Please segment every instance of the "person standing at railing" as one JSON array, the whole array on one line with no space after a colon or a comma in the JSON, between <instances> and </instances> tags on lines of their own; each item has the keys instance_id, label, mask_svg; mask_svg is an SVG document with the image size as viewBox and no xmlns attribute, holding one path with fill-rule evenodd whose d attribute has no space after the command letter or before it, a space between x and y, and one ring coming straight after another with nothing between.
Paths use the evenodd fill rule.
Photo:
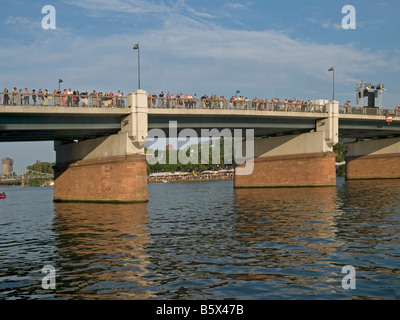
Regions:
<instances>
[{"instance_id":1,"label":"person standing at railing","mask_svg":"<svg viewBox=\"0 0 400 320\"><path fill-rule=\"evenodd\" d=\"M47 89L45 89L44 96L44 106L48 106L49 103L50 102L48 101L52 99L50 94Z\"/></svg>"},{"instance_id":2,"label":"person standing at railing","mask_svg":"<svg viewBox=\"0 0 400 320\"><path fill-rule=\"evenodd\" d=\"M312 111L313 107L313 102L310 100L308 100L307 103L307 111L310 112Z\"/></svg>"},{"instance_id":3,"label":"person standing at railing","mask_svg":"<svg viewBox=\"0 0 400 320\"><path fill-rule=\"evenodd\" d=\"M235 96L232 96L229 101L229 109L233 109L234 97Z\"/></svg>"},{"instance_id":4,"label":"person standing at railing","mask_svg":"<svg viewBox=\"0 0 400 320\"><path fill-rule=\"evenodd\" d=\"M220 109L225 109L226 99L224 96L221 96L220 103Z\"/></svg>"},{"instance_id":5,"label":"person standing at railing","mask_svg":"<svg viewBox=\"0 0 400 320\"><path fill-rule=\"evenodd\" d=\"M179 108L183 108L184 102L184 98L183 93L181 93L177 95L178 100Z\"/></svg>"},{"instance_id":6,"label":"person standing at railing","mask_svg":"<svg viewBox=\"0 0 400 320\"><path fill-rule=\"evenodd\" d=\"M98 99L97 94L95 90L92 90L94 91L90 94L91 102L91 107L98 107Z\"/></svg>"},{"instance_id":7,"label":"person standing at railing","mask_svg":"<svg viewBox=\"0 0 400 320\"><path fill-rule=\"evenodd\" d=\"M163 90L159 95L159 108L165 108L165 102L164 98L165 96Z\"/></svg>"},{"instance_id":8,"label":"person standing at railing","mask_svg":"<svg viewBox=\"0 0 400 320\"><path fill-rule=\"evenodd\" d=\"M176 99L173 93L171 95L171 107L172 109L176 108Z\"/></svg>"},{"instance_id":9,"label":"person standing at railing","mask_svg":"<svg viewBox=\"0 0 400 320\"><path fill-rule=\"evenodd\" d=\"M121 94L121 107L125 108L125 97L123 91Z\"/></svg>"},{"instance_id":10,"label":"person standing at railing","mask_svg":"<svg viewBox=\"0 0 400 320\"><path fill-rule=\"evenodd\" d=\"M62 106L65 107L66 103L67 95L67 91L65 88L64 91L63 91L61 100L62 102Z\"/></svg>"},{"instance_id":11,"label":"person standing at railing","mask_svg":"<svg viewBox=\"0 0 400 320\"><path fill-rule=\"evenodd\" d=\"M62 93L60 89L56 91L57 99L57 106L62 106Z\"/></svg>"},{"instance_id":12,"label":"person standing at railing","mask_svg":"<svg viewBox=\"0 0 400 320\"><path fill-rule=\"evenodd\" d=\"M121 107L122 106L122 102L121 93L119 89L116 95L116 105L117 107Z\"/></svg>"},{"instance_id":13,"label":"person standing at railing","mask_svg":"<svg viewBox=\"0 0 400 320\"><path fill-rule=\"evenodd\" d=\"M61 102L60 92L56 91L58 90L56 88L53 92L53 97L54 105L55 107L60 106Z\"/></svg>"},{"instance_id":14,"label":"person standing at railing","mask_svg":"<svg viewBox=\"0 0 400 320\"><path fill-rule=\"evenodd\" d=\"M171 106L171 95L169 91L166 96L167 103L166 106L168 110Z\"/></svg>"},{"instance_id":15,"label":"person standing at railing","mask_svg":"<svg viewBox=\"0 0 400 320\"><path fill-rule=\"evenodd\" d=\"M71 107L72 103L72 99L73 93L70 87L69 90L67 92L67 107Z\"/></svg>"},{"instance_id":16,"label":"person standing at railing","mask_svg":"<svg viewBox=\"0 0 400 320\"><path fill-rule=\"evenodd\" d=\"M16 87L14 87L14 88L11 92L11 101L13 106L16 106L18 102L18 91Z\"/></svg>"},{"instance_id":17,"label":"person standing at railing","mask_svg":"<svg viewBox=\"0 0 400 320\"><path fill-rule=\"evenodd\" d=\"M81 94L82 107L88 107L89 105L89 99L88 92L85 92Z\"/></svg>"},{"instance_id":18,"label":"person standing at railing","mask_svg":"<svg viewBox=\"0 0 400 320\"><path fill-rule=\"evenodd\" d=\"M185 107L186 109L190 109L191 108L190 103L190 101L189 94L186 94L185 99Z\"/></svg>"},{"instance_id":19,"label":"person standing at railing","mask_svg":"<svg viewBox=\"0 0 400 320\"><path fill-rule=\"evenodd\" d=\"M5 88L4 91L3 101L3 105L5 106L9 105L9 92L7 88Z\"/></svg>"},{"instance_id":20,"label":"person standing at railing","mask_svg":"<svg viewBox=\"0 0 400 320\"><path fill-rule=\"evenodd\" d=\"M72 106L77 107L78 105L78 99L77 92L75 91L73 91L72 100Z\"/></svg>"},{"instance_id":21,"label":"person standing at railing","mask_svg":"<svg viewBox=\"0 0 400 320\"><path fill-rule=\"evenodd\" d=\"M38 94L38 100L39 98L40 106L44 105L43 104L43 93L42 89L39 89Z\"/></svg>"},{"instance_id":22,"label":"person standing at railing","mask_svg":"<svg viewBox=\"0 0 400 320\"><path fill-rule=\"evenodd\" d=\"M216 95L214 95L214 100L213 98L214 102L214 109L219 109L220 107L220 98Z\"/></svg>"},{"instance_id":23,"label":"person standing at railing","mask_svg":"<svg viewBox=\"0 0 400 320\"><path fill-rule=\"evenodd\" d=\"M24 105L29 105L29 93L28 88L25 88L24 95L24 99L23 97L24 103Z\"/></svg>"},{"instance_id":24,"label":"person standing at railing","mask_svg":"<svg viewBox=\"0 0 400 320\"><path fill-rule=\"evenodd\" d=\"M36 97L36 92L34 88L32 91L32 94L33 106L36 106L36 99L37 95Z\"/></svg>"},{"instance_id":25,"label":"person standing at railing","mask_svg":"<svg viewBox=\"0 0 400 320\"><path fill-rule=\"evenodd\" d=\"M344 108L345 114L349 114L350 112L350 105L347 101L344 106Z\"/></svg>"},{"instance_id":26,"label":"person standing at railing","mask_svg":"<svg viewBox=\"0 0 400 320\"><path fill-rule=\"evenodd\" d=\"M18 99L19 105L21 105L22 107L23 103L23 92L21 88L18 93Z\"/></svg>"}]
</instances>

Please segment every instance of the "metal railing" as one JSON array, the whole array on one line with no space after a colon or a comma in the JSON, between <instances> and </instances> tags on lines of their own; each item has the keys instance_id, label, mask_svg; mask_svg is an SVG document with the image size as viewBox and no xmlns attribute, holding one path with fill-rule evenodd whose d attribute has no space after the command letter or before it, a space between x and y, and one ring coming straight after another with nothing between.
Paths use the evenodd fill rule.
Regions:
<instances>
[{"instance_id":1,"label":"metal railing","mask_svg":"<svg viewBox=\"0 0 400 320\"><path fill-rule=\"evenodd\" d=\"M290 102L275 102L254 100L241 100L237 101L216 99L197 99L148 97L148 107L152 109L197 109L228 110L243 110L266 111L291 112L316 113L327 113L326 106L310 102L306 103ZM38 107L42 106L63 107L80 107L103 108L128 108L127 96L106 96L95 94L78 94L80 95L45 93L47 92L39 92L35 94L29 93L30 94L10 92L8 93L0 92L0 105L5 106L29 106ZM353 108L353 113L357 108Z\"/></svg>"},{"instance_id":2,"label":"metal railing","mask_svg":"<svg viewBox=\"0 0 400 320\"><path fill-rule=\"evenodd\" d=\"M387 116L391 115L400 116L400 110L396 109L386 109L376 108L360 107L344 106L340 106L339 109L339 113L342 114L363 115L370 115Z\"/></svg>"},{"instance_id":3,"label":"metal railing","mask_svg":"<svg viewBox=\"0 0 400 320\"><path fill-rule=\"evenodd\" d=\"M33 106L38 107L42 106L65 107L88 107L99 108L103 107L107 108L128 108L127 97L114 95L115 96L106 96L95 94L81 94L77 95L69 94L55 94L42 92L34 94L16 93L10 92L8 93L0 92L0 105L5 106Z\"/></svg>"},{"instance_id":4,"label":"metal railing","mask_svg":"<svg viewBox=\"0 0 400 320\"><path fill-rule=\"evenodd\" d=\"M202 109L225 110L243 110L266 111L297 112L303 112L314 113L316 112L323 113L327 112L325 105L319 105L312 103L291 103L279 102L245 101L216 100L214 99L190 99L172 98L148 97L148 107L152 109Z\"/></svg>"}]
</instances>

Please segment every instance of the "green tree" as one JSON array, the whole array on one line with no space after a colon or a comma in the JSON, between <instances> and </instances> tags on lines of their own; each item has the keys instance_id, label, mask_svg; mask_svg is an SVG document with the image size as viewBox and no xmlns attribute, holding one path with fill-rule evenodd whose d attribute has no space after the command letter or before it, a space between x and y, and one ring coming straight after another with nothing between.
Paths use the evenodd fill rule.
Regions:
<instances>
[{"instance_id":1,"label":"green tree","mask_svg":"<svg viewBox=\"0 0 400 320\"><path fill-rule=\"evenodd\" d=\"M343 143L337 143L334 147L333 149L336 154L336 162L339 163L345 161L346 157L346 151ZM345 174L346 169L346 165L342 165L338 167L337 171L337 175L340 176L344 176Z\"/></svg>"},{"instance_id":2,"label":"green tree","mask_svg":"<svg viewBox=\"0 0 400 320\"><path fill-rule=\"evenodd\" d=\"M54 174L54 171L53 166L55 165L54 161L53 163L47 162L42 162L38 160L37 160L35 164L28 166L27 167L28 170L44 173Z\"/></svg>"}]
</instances>

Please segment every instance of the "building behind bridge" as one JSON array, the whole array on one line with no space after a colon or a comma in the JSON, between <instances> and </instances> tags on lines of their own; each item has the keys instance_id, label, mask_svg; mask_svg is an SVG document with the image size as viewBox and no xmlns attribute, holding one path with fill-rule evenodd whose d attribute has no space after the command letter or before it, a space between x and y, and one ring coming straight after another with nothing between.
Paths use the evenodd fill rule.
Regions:
<instances>
[{"instance_id":1,"label":"building behind bridge","mask_svg":"<svg viewBox=\"0 0 400 320\"><path fill-rule=\"evenodd\" d=\"M9 158L3 158L2 161L2 171L3 175L5 175L10 174L14 172L13 168L14 160Z\"/></svg>"}]
</instances>

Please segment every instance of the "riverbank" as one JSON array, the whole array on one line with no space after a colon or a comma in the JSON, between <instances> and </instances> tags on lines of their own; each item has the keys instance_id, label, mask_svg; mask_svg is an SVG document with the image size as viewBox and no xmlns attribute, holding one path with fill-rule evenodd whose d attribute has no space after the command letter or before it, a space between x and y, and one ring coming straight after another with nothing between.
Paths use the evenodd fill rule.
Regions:
<instances>
[{"instance_id":1,"label":"riverbank","mask_svg":"<svg viewBox=\"0 0 400 320\"><path fill-rule=\"evenodd\" d=\"M196 172L188 173L179 172L171 173L153 173L148 176L148 183L163 183L184 182L188 182L211 181L217 181L234 180L234 170L224 170L222 171L208 171L200 173Z\"/></svg>"}]
</instances>

